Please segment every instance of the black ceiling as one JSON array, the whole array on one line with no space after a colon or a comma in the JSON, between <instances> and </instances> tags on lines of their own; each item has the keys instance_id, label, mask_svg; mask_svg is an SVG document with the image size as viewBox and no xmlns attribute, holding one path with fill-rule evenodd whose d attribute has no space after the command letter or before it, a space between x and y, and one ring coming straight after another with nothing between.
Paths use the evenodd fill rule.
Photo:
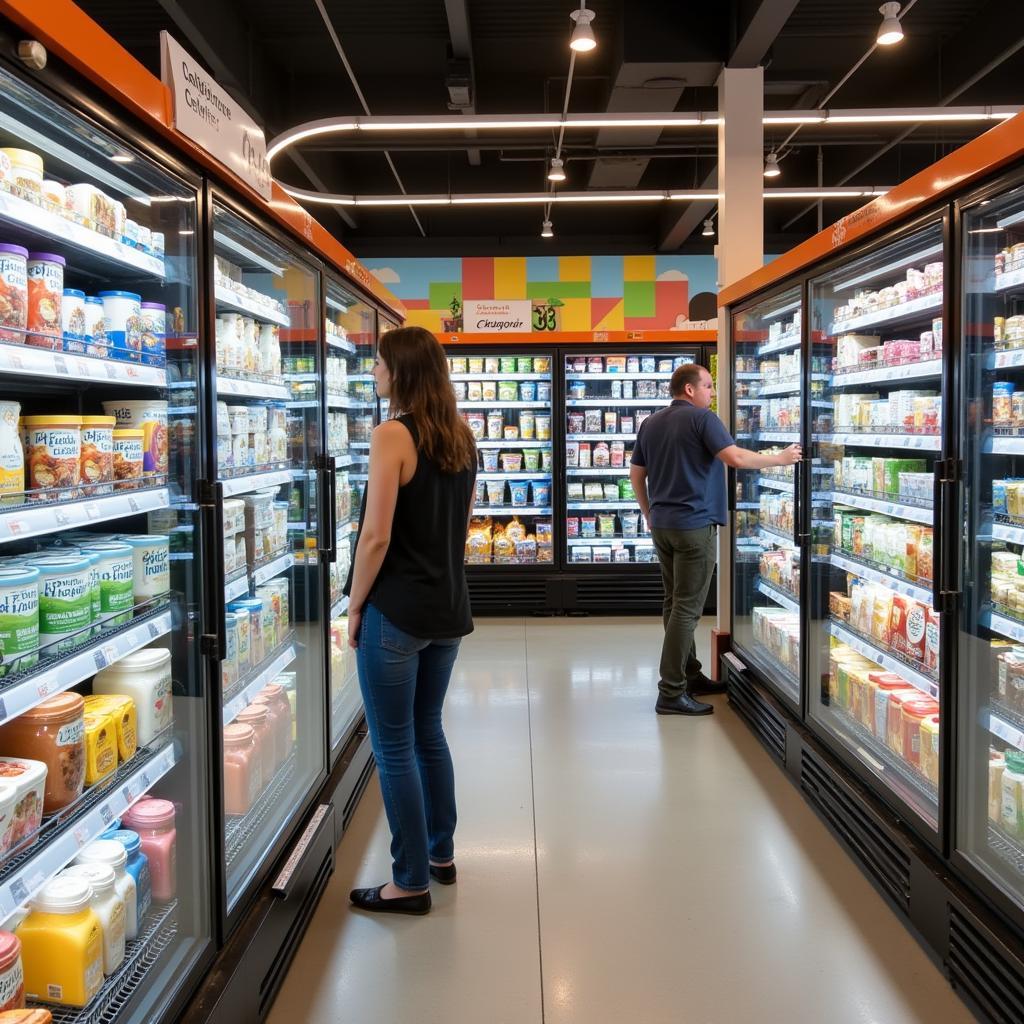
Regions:
<instances>
[{"instance_id":1,"label":"black ceiling","mask_svg":"<svg viewBox=\"0 0 1024 1024\"><path fill-rule=\"evenodd\" d=\"M880 19L876 0L591 0L598 49L576 60L570 111L716 109L715 79L724 63L759 61L765 68L765 108L809 109L819 104L871 47ZM472 59L476 114L527 113L561 110L569 62L570 0L321 0L373 115L449 114L446 76L452 56ZM152 71L159 73L158 31L167 28L264 124L268 138L304 120L364 112L314 0L78 0L79 4ZM712 242L700 238L698 211L680 225L683 209L632 204L557 208L554 242L541 243L539 207L420 208L362 209L343 215L319 206L312 211L356 253L368 255L650 251L664 247L707 252ZM828 103L835 108L1024 103L1024 3L1002 0L916 0L903 20L904 42L871 54ZM473 140L463 136L330 139L303 145L299 164L286 156L274 164L277 175L295 186L351 193L399 193L383 144L408 193L540 191L555 141L550 133L485 132ZM787 150L778 186L810 186L824 184L893 185L978 133L976 126L901 127L802 128ZM650 136L576 131L567 135L564 151L571 188L688 188L714 181L716 133L679 131ZM779 252L817 230L819 211L806 203L773 201L766 209L766 249ZM825 224L851 209L850 201L828 201L820 214ZM788 129L766 131L766 146L780 144Z\"/></svg>"}]
</instances>

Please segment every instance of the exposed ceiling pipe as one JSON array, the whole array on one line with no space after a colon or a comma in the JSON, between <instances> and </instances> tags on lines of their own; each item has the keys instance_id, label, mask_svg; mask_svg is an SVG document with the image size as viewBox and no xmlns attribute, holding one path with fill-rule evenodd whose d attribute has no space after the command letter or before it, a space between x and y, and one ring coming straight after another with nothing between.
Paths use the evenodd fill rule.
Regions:
<instances>
[{"instance_id":1,"label":"exposed ceiling pipe","mask_svg":"<svg viewBox=\"0 0 1024 1024\"><path fill-rule=\"evenodd\" d=\"M331 20L325 8L322 0L313 0L322 18L336 50L343 65L366 116L372 116L370 109ZM384 155L402 195L408 193L398 172L390 153L385 149ZM423 237L427 234L415 210L410 206L409 211Z\"/></svg>"}]
</instances>

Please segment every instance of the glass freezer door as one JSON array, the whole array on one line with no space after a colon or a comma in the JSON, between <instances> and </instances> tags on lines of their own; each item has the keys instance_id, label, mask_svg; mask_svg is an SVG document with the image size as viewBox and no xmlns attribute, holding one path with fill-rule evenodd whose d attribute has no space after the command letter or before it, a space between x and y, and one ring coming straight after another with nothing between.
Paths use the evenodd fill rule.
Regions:
<instances>
[{"instance_id":1,"label":"glass freezer door","mask_svg":"<svg viewBox=\"0 0 1024 1024\"><path fill-rule=\"evenodd\" d=\"M817 539L812 595L809 714L813 722L888 795L914 811L929 832L937 833L939 817L940 623L933 596L936 511L932 499L942 444L942 361L943 247L942 225L937 223L847 263L809 285L815 359L832 363L814 399L822 405L812 424L812 453L825 471L814 477L813 494L817 514L830 514Z\"/></svg>"},{"instance_id":2,"label":"glass freezer door","mask_svg":"<svg viewBox=\"0 0 1024 1024\"><path fill-rule=\"evenodd\" d=\"M58 1021L149 1022L159 1020L211 941L208 701L196 636L201 632L197 444L197 192L152 163L151 157L94 127L0 69L0 274L0 572L4 626L0 633L0 768L7 800L0 849L0 928L18 932L28 1005L49 1004ZM123 856L140 838L150 866L125 907L123 956L88 962L75 978L41 915L29 906L59 874L70 884L81 861Z\"/></svg>"},{"instance_id":3,"label":"glass freezer door","mask_svg":"<svg viewBox=\"0 0 1024 1024\"><path fill-rule=\"evenodd\" d=\"M959 647L958 772L956 847L985 877L1019 907L1024 908L1024 585L1024 309L1024 188L1020 188L969 209L964 214L963 392L961 428L964 441L965 492L962 585L964 596Z\"/></svg>"},{"instance_id":4,"label":"glass freezer door","mask_svg":"<svg viewBox=\"0 0 1024 1024\"><path fill-rule=\"evenodd\" d=\"M323 655L320 550L328 548L320 530L330 518L321 505L322 380L318 275L273 239L218 203L214 209L216 332L216 473L222 487L226 650L222 668L222 715L224 771L224 848L228 914L267 866L267 858L325 768Z\"/></svg>"},{"instance_id":5,"label":"glass freezer door","mask_svg":"<svg viewBox=\"0 0 1024 1024\"><path fill-rule=\"evenodd\" d=\"M336 539L330 557L330 710L332 759L336 757L362 710L354 653L348 642L348 598L342 594L353 560L361 506L367 478L369 440L374 424L376 404L373 370L375 339L375 311L328 277L326 301L328 452L334 477Z\"/></svg>"},{"instance_id":6,"label":"glass freezer door","mask_svg":"<svg viewBox=\"0 0 1024 1024\"><path fill-rule=\"evenodd\" d=\"M466 563L476 565L532 565L553 563L551 414L552 410L552 354L508 350L496 355L460 349L458 354L449 356L449 367L459 409L476 437L479 456L475 501L467 540Z\"/></svg>"},{"instance_id":7,"label":"glass freezer door","mask_svg":"<svg viewBox=\"0 0 1024 1024\"><path fill-rule=\"evenodd\" d=\"M796 474L793 467L735 471L733 589L733 639L762 679L799 710L801 630L800 619L801 563L796 520ZM801 299L799 289L792 289L732 317L734 358L733 435L739 445L763 452L779 450L800 440L801 416Z\"/></svg>"},{"instance_id":8,"label":"glass freezer door","mask_svg":"<svg viewBox=\"0 0 1024 1024\"><path fill-rule=\"evenodd\" d=\"M642 420L670 402L669 383L676 366L696 362L696 353L679 354L649 351L617 355L575 352L564 356L566 411L566 545L565 560L568 565L650 563L657 561L647 522L641 514L629 477L633 445Z\"/></svg>"}]
</instances>

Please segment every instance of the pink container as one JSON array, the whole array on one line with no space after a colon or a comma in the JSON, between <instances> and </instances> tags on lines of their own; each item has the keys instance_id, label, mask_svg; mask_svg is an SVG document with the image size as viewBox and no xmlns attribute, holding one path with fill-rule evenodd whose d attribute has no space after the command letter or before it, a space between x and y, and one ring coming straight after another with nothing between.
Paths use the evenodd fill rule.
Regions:
<instances>
[{"instance_id":1,"label":"pink container","mask_svg":"<svg viewBox=\"0 0 1024 1024\"><path fill-rule=\"evenodd\" d=\"M276 770L277 762L277 738L269 710L265 704L251 704L238 715L236 721L240 724L248 725L254 729L256 747L260 762L261 773L264 787L270 782Z\"/></svg>"},{"instance_id":2,"label":"pink container","mask_svg":"<svg viewBox=\"0 0 1024 1024\"><path fill-rule=\"evenodd\" d=\"M143 797L122 818L122 828L134 831L140 836L143 853L149 858L152 886L152 897L155 901L166 902L174 898L176 887L176 850L175 807L171 801L155 798Z\"/></svg>"}]
</instances>

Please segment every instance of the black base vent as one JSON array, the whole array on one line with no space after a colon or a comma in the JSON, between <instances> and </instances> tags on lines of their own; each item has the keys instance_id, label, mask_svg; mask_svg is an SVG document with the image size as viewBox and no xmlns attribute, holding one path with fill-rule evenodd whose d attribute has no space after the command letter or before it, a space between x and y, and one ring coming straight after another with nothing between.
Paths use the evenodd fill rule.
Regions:
<instances>
[{"instance_id":1,"label":"black base vent","mask_svg":"<svg viewBox=\"0 0 1024 1024\"><path fill-rule=\"evenodd\" d=\"M1020 1024L1024 1017L1024 962L1010 954L1008 949L985 929L955 907L950 906L949 947L947 965L950 980L954 987L961 989L994 1024Z\"/></svg>"},{"instance_id":2,"label":"black base vent","mask_svg":"<svg viewBox=\"0 0 1024 1024\"><path fill-rule=\"evenodd\" d=\"M785 762L785 746L786 726L784 720L747 679L740 675L728 672L728 697L734 708L745 720L767 749L781 764Z\"/></svg>"},{"instance_id":3,"label":"black base vent","mask_svg":"<svg viewBox=\"0 0 1024 1024\"><path fill-rule=\"evenodd\" d=\"M567 581L567 609L612 614L660 614L663 606L663 590L659 572L653 566L651 572L582 576Z\"/></svg>"},{"instance_id":4,"label":"black base vent","mask_svg":"<svg viewBox=\"0 0 1024 1024\"><path fill-rule=\"evenodd\" d=\"M867 871L902 910L909 915L910 885L910 856L866 810L861 801L855 800L821 758L805 745L801 751L800 782L802 791L839 837L848 845Z\"/></svg>"},{"instance_id":5,"label":"black base vent","mask_svg":"<svg viewBox=\"0 0 1024 1024\"><path fill-rule=\"evenodd\" d=\"M529 614L549 609L547 581L542 577L497 578L491 579L480 576L469 576L468 585L473 615Z\"/></svg>"}]
</instances>

